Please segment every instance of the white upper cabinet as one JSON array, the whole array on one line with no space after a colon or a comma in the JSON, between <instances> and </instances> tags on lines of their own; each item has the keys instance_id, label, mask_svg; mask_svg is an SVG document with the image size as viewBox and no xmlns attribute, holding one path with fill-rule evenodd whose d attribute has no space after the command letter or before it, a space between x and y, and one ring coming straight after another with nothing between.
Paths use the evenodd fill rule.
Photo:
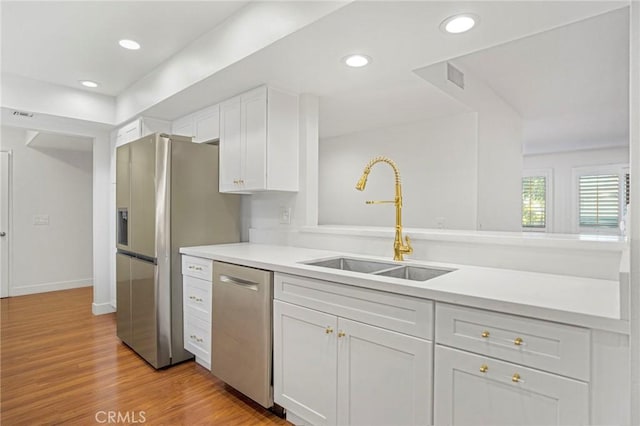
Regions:
<instances>
[{"instance_id":1,"label":"white upper cabinet","mask_svg":"<svg viewBox=\"0 0 640 426\"><path fill-rule=\"evenodd\" d=\"M298 191L298 96L263 86L220 103L220 191L241 193L270 190L283 191Z\"/></svg>"},{"instance_id":2,"label":"white upper cabinet","mask_svg":"<svg viewBox=\"0 0 640 426\"><path fill-rule=\"evenodd\" d=\"M165 121L144 117L140 117L123 126L117 130L116 139L116 147L133 141L147 135L157 132L169 132L170 127L170 123Z\"/></svg>"},{"instance_id":3,"label":"white upper cabinet","mask_svg":"<svg viewBox=\"0 0 640 426\"><path fill-rule=\"evenodd\" d=\"M172 122L171 129L172 134L185 136L193 138L193 142L197 143L201 143L219 139L220 135L220 105L216 104L191 114L177 119Z\"/></svg>"}]
</instances>

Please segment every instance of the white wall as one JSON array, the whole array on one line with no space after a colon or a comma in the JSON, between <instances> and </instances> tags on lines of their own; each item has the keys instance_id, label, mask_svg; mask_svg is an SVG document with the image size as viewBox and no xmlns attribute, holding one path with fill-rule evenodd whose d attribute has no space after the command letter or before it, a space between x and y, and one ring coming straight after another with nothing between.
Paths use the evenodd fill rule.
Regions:
<instances>
[{"instance_id":1,"label":"white wall","mask_svg":"<svg viewBox=\"0 0 640 426\"><path fill-rule=\"evenodd\" d=\"M573 222L575 214L573 203L575 192L573 185L572 168L618 164L629 164L629 149L625 147L598 149L534 155L524 155L523 170L538 169L552 169L552 199L549 204L551 211L552 228L550 232L561 233L574 233Z\"/></svg>"},{"instance_id":2,"label":"white wall","mask_svg":"<svg viewBox=\"0 0 640 426\"><path fill-rule=\"evenodd\" d=\"M25 147L26 130L2 126L1 150L12 150L12 165L11 188L12 193L11 214L12 220L11 235L10 296L92 285L93 278L92 198L93 194L92 181L93 161L91 152L74 151L44 148ZM49 225L34 225L34 215L49 215Z\"/></svg>"},{"instance_id":3,"label":"white wall","mask_svg":"<svg viewBox=\"0 0 640 426\"><path fill-rule=\"evenodd\" d=\"M364 200L394 200L394 176L392 168L385 164L378 164L373 167L364 192L356 191L355 185L368 161L380 155L387 156L396 162L401 174L403 194L403 226L425 228L476 229L477 193L477 120L474 112L419 122L371 130L321 140L319 150L319 224L372 225L392 227L395 223L395 210L392 204L366 205Z\"/></svg>"},{"instance_id":4,"label":"white wall","mask_svg":"<svg viewBox=\"0 0 640 426\"><path fill-rule=\"evenodd\" d=\"M478 113L478 124L477 141L478 149L477 179L478 191L478 230L519 231L521 226L521 183L522 161L523 122L518 113L481 80L459 65L454 63L464 74L464 90L447 80L447 62L442 62L414 71L421 77L461 102L472 110Z\"/></svg>"}]
</instances>

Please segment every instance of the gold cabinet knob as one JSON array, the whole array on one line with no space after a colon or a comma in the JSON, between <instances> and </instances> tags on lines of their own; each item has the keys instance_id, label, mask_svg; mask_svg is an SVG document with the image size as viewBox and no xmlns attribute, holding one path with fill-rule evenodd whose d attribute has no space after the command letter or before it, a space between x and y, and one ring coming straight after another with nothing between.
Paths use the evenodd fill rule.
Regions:
<instances>
[{"instance_id":1,"label":"gold cabinet knob","mask_svg":"<svg viewBox=\"0 0 640 426\"><path fill-rule=\"evenodd\" d=\"M488 366L485 364L483 364L480 368L480 372L485 373L488 371Z\"/></svg>"},{"instance_id":2,"label":"gold cabinet knob","mask_svg":"<svg viewBox=\"0 0 640 426\"><path fill-rule=\"evenodd\" d=\"M340 338L346 336L346 333L342 331L339 331L338 336Z\"/></svg>"},{"instance_id":3,"label":"gold cabinet knob","mask_svg":"<svg viewBox=\"0 0 640 426\"><path fill-rule=\"evenodd\" d=\"M512 377L512 382L516 383L520 382L521 378L519 374L518 373L514 373L514 375Z\"/></svg>"},{"instance_id":4,"label":"gold cabinet knob","mask_svg":"<svg viewBox=\"0 0 640 426\"><path fill-rule=\"evenodd\" d=\"M523 339L519 337L518 337L513 341L514 345L519 346L523 344Z\"/></svg>"},{"instance_id":5,"label":"gold cabinet knob","mask_svg":"<svg viewBox=\"0 0 640 426\"><path fill-rule=\"evenodd\" d=\"M234 185L235 184L238 184L240 182L237 180L233 180Z\"/></svg>"},{"instance_id":6,"label":"gold cabinet knob","mask_svg":"<svg viewBox=\"0 0 640 426\"><path fill-rule=\"evenodd\" d=\"M486 330L485 330L481 333L481 337L484 338L488 338L490 336L490 332Z\"/></svg>"},{"instance_id":7,"label":"gold cabinet knob","mask_svg":"<svg viewBox=\"0 0 640 426\"><path fill-rule=\"evenodd\" d=\"M326 334L330 334L334 332L333 331L332 327L328 326L329 327L326 327L325 332Z\"/></svg>"}]
</instances>

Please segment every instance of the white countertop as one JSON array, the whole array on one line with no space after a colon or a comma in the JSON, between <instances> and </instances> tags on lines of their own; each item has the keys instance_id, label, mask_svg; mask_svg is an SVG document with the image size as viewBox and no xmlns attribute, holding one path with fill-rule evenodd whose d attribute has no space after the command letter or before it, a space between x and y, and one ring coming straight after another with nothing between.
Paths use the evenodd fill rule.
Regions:
<instances>
[{"instance_id":1,"label":"white countertop","mask_svg":"<svg viewBox=\"0 0 640 426\"><path fill-rule=\"evenodd\" d=\"M616 281L490 268L409 260L402 263L453 269L457 270L424 282L420 282L308 265L300 262L343 256L388 262L392 261L386 258L295 247L248 243L238 243L180 248L180 252L184 254L253 267L337 282L351 285L463 305L622 333L628 333L629 327L628 321L620 320L620 283Z\"/></svg>"}]
</instances>

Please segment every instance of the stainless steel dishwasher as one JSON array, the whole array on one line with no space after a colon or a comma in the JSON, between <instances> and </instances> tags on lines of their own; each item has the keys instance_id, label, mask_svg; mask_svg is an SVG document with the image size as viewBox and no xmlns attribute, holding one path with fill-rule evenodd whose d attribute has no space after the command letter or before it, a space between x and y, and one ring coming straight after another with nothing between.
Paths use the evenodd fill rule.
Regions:
<instances>
[{"instance_id":1,"label":"stainless steel dishwasher","mask_svg":"<svg viewBox=\"0 0 640 426\"><path fill-rule=\"evenodd\" d=\"M214 262L213 271L212 316L212 373L226 383L266 408L273 407L272 368L272 316L273 294L273 272L226 263Z\"/></svg>"}]
</instances>

